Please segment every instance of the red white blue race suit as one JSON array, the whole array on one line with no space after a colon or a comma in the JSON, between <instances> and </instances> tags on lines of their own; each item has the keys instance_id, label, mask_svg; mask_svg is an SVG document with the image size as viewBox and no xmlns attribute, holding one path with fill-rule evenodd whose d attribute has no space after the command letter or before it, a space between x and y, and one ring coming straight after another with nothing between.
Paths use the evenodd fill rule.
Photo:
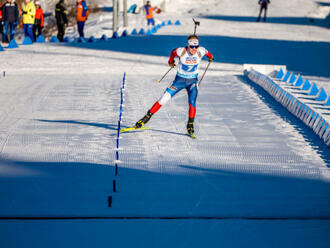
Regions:
<instances>
[{"instance_id":1,"label":"red white blue race suit","mask_svg":"<svg viewBox=\"0 0 330 248\"><path fill-rule=\"evenodd\" d=\"M170 86L166 90L162 97L155 103L149 111L153 114L157 112L161 106L165 104L176 94L185 88L188 94L189 114L189 118L194 118L196 113L196 101L198 93L197 85L199 69L199 65L204 55L210 58L214 56L203 47L198 47L197 51L194 55L190 54L187 47L180 47L172 50L168 63L170 64L174 63L174 58L178 56L179 60L177 67L177 74L174 80Z\"/></svg>"}]
</instances>

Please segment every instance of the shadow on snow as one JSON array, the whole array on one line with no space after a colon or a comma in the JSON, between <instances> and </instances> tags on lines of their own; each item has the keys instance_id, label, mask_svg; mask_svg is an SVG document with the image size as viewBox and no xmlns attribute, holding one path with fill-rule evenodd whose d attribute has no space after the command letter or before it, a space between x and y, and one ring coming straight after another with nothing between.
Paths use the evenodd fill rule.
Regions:
<instances>
[{"instance_id":1,"label":"shadow on snow","mask_svg":"<svg viewBox=\"0 0 330 248\"><path fill-rule=\"evenodd\" d=\"M304 25L317 26L325 28L330 28L330 23L329 14L325 19L306 17L267 17L266 22L269 23L281 24L298 25ZM219 15L215 16L210 15L208 16L201 16L208 19L212 19L225 21L246 22L256 22L257 18L257 15L256 17L248 16L223 16Z\"/></svg>"},{"instance_id":2,"label":"shadow on snow","mask_svg":"<svg viewBox=\"0 0 330 248\"><path fill-rule=\"evenodd\" d=\"M240 64L267 64L286 65L288 70L305 75L309 75L330 77L330 70L327 68L330 63L330 42L297 41L277 40L271 40L222 36L206 36L200 35L201 45L206 47L210 52L214 54L216 61L225 63ZM92 49L105 50L128 53L168 57L173 48L186 45L186 36L153 35L147 36L134 36L91 43L78 43L74 42L66 44L68 46ZM166 60L161 63L167 63L167 58Z\"/></svg>"},{"instance_id":3,"label":"shadow on snow","mask_svg":"<svg viewBox=\"0 0 330 248\"><path fill-rule=\"evenodd\" d=\"M268 172L246 165L245 169L234 164L223 163L191 165L176 163L169 161L155 161L145 165L149 168L165 167L172 170L156 171L148 170L142 165L130 167L119 164L118 173L116 177L114 164L106 164L72 162L27 161L0 157L0 204L0 217L4 218L27 217L33 218L42 217L136 217L195 217L251 218L330 218L329 183L321 180L316 172L311 170L308 178L296 177L291 169L275 168ZM113 196L112 207L108 206L108 196ZM113 179L117 180L116 192L113 192ZM140 162L144 157L138 157Z\"/></svg>"}]
</instances>

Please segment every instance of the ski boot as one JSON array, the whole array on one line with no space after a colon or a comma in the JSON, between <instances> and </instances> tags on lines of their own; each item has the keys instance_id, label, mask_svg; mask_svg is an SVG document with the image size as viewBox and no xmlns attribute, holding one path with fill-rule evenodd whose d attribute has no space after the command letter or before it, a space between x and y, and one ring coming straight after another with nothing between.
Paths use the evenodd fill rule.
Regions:
<instances>
[{"instance_id":1,"label":"ski boot","mask_svg":"<svg viewBox=\"0 0 330 248\"><path fill-rule=\"evenodd\" d=\"M153 114L149 111L148 112L142 119L141 119L135 124L135 128L140 128L146 124L150 119Z\"/></svg>"},{"instance_id":2,"label":"ski boot","mask_svg":"<svg viewBox=\"0 0 330 248\"><path fill-rule=\"evenodd\" d=\"M193 118L189 118L187 125L187 131L189 135L193 138L195 138L194 133L194 127L193 123L194 125L194 120Z\"/></svg>"}]
</instances>

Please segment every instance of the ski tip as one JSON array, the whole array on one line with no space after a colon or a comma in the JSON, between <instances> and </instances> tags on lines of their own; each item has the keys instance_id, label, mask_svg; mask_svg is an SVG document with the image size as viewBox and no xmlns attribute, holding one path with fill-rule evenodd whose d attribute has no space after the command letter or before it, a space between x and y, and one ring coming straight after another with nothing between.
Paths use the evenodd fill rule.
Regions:
<instances>
[{"instance_id":1,"label":"ski tip","mask_svg":"<svg viewBox=\"0 0 330 248\"><path fill-rule=\"evenodd\" d=\"M194 139L198 138L193 134L188 134L190 133L186 134L191 138Z\"/></svg>"}]
</instances>

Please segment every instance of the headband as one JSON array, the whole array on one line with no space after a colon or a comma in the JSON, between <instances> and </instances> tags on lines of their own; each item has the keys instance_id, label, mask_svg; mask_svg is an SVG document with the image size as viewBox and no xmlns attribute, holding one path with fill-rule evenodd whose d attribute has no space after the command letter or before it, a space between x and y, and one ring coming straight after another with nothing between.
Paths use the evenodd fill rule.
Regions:
<instances>
[{"instance_id":1,"label":"headband","mask_svg":"<svg viewBox=\"0 0 330 248\"><path fill-rule=\"evenodd\" d=\"M192 39L188 40L188 45L194 46L198 46L199 45L199 41L196 39Z\"/></svg>"}]
</instances>

